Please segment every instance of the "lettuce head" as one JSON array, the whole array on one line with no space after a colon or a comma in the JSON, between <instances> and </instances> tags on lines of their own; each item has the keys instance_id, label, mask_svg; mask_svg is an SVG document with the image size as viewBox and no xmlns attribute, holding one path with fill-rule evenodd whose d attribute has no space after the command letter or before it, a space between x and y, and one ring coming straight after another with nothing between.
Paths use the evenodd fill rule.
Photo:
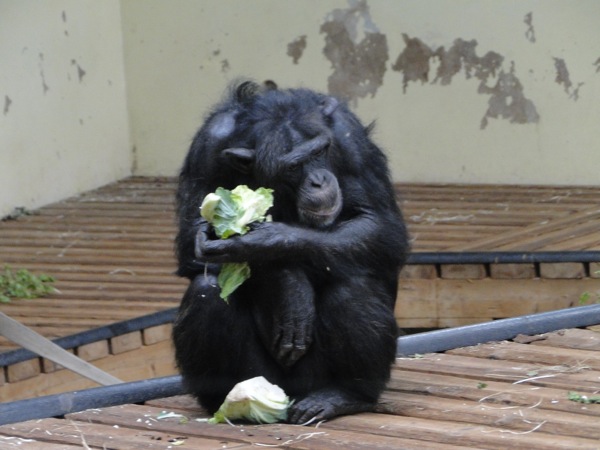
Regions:
<instances>
[{"instance_id":1,"label":"lettuce head","mask_svg":"<svg viewBox=\"0 0 600 450\"><path fill-rule=\"evenodd\" d=\"M208 422L213 424L226 422L234 420L244 420L261 424L278 422L287 420L288 409L292 403L282 389L278 386L272 384L263 377L259 376L236 384L227 396L219 409Z\"/></svg>"}]
</instances>

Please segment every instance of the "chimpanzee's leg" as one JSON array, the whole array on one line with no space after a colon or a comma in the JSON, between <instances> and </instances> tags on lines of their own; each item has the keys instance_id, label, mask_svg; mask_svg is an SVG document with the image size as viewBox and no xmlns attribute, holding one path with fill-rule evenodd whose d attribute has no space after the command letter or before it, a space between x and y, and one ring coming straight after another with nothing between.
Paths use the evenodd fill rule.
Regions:
<instances>
[{"instance_id":1,"label":"chimpanzee's leg","mask_svg":"<svg viewBox=\"0 0 600 450\"><path fill-rule=\"evenodd\" d=\"M318 349L323 355L322 361L326 364L330 378L327 384L300 399L292 406L288 421L295 423L304 423L314 417L324 419L340 415L372 410L390 375L391 365L395 359L397 328L393 310L388 306L394 302L381 286L382 282L363 277L353 277L325 291L317 301L317 318L315 326L315 338L320 344Z\"/></svg>"},{"instance_id":2,"label":"chimpanzee's leg","mask_svg":"<svg viewBox=\"0 0 600 450\"><path fill-rule=\"evenodd\" d=\"M250 308L250 299L233 299L228 304L220 298L215 276L199 274L190 284L183 298L173 331L176 359L187 390L197 398L202 406L212 413L219 408L225 397L235 384L246 379L261 375L273 382L279 375L278 367L263 345L257 333Z\"/></svg>"}]
</instances>

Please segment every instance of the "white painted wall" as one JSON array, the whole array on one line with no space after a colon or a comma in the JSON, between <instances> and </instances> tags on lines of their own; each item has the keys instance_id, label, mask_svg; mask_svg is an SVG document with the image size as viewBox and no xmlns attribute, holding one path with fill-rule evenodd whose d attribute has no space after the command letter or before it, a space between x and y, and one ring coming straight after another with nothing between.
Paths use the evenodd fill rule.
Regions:
<instances>
[{"instance_id":1,"label":"white painted wall","mask_svg":"<svg viewBox=\"0 0 600 450\"><path fill-rule=\"evenodd\" d=\"M116 180L131 173L132 157L128 121L123 64L120 6L118 0L44 0L0 0L0 217L10 213L16 207L34 208Z\"/></svg>"},{"instance_id":2,"label":"white painted wall","mask_svg":"<svg viewBox=\"0 0 600 450\"><path fill-rule=\"evenodd\" d=\"M355 111L366 122L378 120L376 139L388 153L396 180L418 182L512 183L531 184L595 184L598 180L600 157L600 139L597 131L600 123L600 63L593 65L600 56L600 0L452 0L368 0L371 23L359 22L357 40L374 28L386 36L389 53L382 85L372 97L357 99ZM254 1L128 0L123 2L126 65L134 144L137 149L137 171L144 174L176 174L188 144L203 115L231 80L246 76L260 80L273 79L283 86L305 86L326 91L328 78L334 70L323 54L325 36L319 29L335 9L345 10L358 2L353 0ZM401 73L390 69L405 46L402 33L417 38L433 49L444 46L447 50L457 38L478 41L475 50L479 57L491 50L505 57L501 68L508 73L512 63L525 95L534 105L540 117L537 123L517 124L505 119L490 119L487 128L480 129L491 96L478 94L479 80L467 77L462 69L446 87L434 82L437 61L433 60L428 83L411 82L403 94ZM555 57L565 60L573 86L567 93L556 81ZM304 34L308 45L296 65L286 53L288 44ZM528 39L524 18L531 12L535 43ZM581 82L578 101L568 97ZM487 87L494 87L498 74L487 81Z\"/></svg>"},{"instance_id":3,"label":"white painted wall","mask_svg":"<svg viewBox=\"0 0 600 450\"><path fill-rule=\"evenodd\" d=\"M325 91L334 68L323 52L328 35L321 32L321 26L360 4L359 0L120 0L0 0L0 217L16 206L34 207L129 175L176 175L192 137L208 108L217 100L228 83L240 77L276 80L282 87L303 86ZM354 98L353 107L366 124L377 119L376 141L387 151L396 181L543 184L597 184L600 163L600 59L600 0L368 0L352 26L358 44L367 32L379 32L387 41L387 59L376 61L387 68L373 96ZM479 79L467 78L464 66L446 86L434 81L440 60L431 58L428 82L409 82L403 92L403 73L393 70L397 58L406 48L403 33L433 50L451 47L456 39L476 40L475 53L479 58L492 50L504 58L501 68L507 74L512 66L526 96L540 116L536 123L519 124L503 118L489 119L487 127L480 127L492 95L478 93ZM554 57L565 61L572 85L568 90L558 83ZM304 35L307 44L296 65L287 53L289 44ZM531 13L535 42L530 41L524 16ZM498 72L484 83L490 89L498 83ZM80 81L78 66L85 72Z\"/></svg>"}]
</instances>

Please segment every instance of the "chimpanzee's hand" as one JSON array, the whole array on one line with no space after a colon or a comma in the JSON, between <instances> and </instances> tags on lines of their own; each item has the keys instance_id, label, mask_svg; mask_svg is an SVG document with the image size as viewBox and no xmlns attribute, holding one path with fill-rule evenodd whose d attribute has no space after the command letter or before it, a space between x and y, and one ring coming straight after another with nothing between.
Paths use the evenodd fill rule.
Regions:
<instances>
[{"instance_id":1,"label":"chimpanzee's hand","mask_svg":"<svg viewBox=\"0 0 600 450\"><path fill-rule=\"evenodd\" d=\"M278 222L267 222L253 225L251 231L242 236L238 235L225 239L211 239L208 231L201 226L196 238L196 256L203 261L219 263L232 262L245 262L257 260L267 261L278 258L286 254L298 241L298 231L301 229Z\"/></svg>"},{"instance_id":2,"label":"chimpanzee's hand","mask_svg":"<svg viewBox=\"0 0 600 450\"><path fill-rule=\"evenodd\" d=\"M264 291L259 292L253 306L253 314L261 338L272 356L284 367L291 367L307 352L313 341L315 318L315 294L311 282L301 268L280 268L279 270L270 272L271 276L268 281L268 286L263 286Z\"/></svg>"},{"instance_id":3,"label":"chimpanzee's hand","mask_svg":"<svg viewBox=\"0 0 600 450\"><path fill-rule=\"evenodd\" d=\"M195 246L194 251L196 259L203 262L207 259L204 258L204 248L206 243L209 239L209 234L211 226L205 219L201 219L198 230L195 237Z\"/></svg>"}]
</instances>

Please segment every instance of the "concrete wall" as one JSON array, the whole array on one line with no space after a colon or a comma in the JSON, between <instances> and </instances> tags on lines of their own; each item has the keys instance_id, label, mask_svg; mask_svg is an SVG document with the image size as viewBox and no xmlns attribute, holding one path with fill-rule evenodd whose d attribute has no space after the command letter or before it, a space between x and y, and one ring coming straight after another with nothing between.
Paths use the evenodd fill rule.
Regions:
<instances>
[{"instance_id":1,"label":"concrete wall","mask_svg":"<svg viewBox=\"0 0 600 450\"><path fill-rule=\"evenodd\" d=\"M281 87L304 86L345 97L365 123L377 120L376 140L387 151L396 181L435 182L551 184L597 184L600 158L600 48L600 0L321 0L102 0L0 0L0 217L18 206L35 207L132 174L173 176L178 171L190 141L203 116L232 80L242 77L276 80Z\"/></svg>"},{"instance_id":2,"label":"concrete wall","mask_svg":"<svg viewBox=\"0 0 600 450\"><path fill-rule=\"evenodd\" d=\"M138 173L171 175L177 171L190 140L206 109L217 99L228 82L239 77L275 80L281 86L305 86L348 97L365 123L377 119L377 140L388 153L396 180L420 182L595 184L598 180L600 156L600 47L600 0L452 0L308 0L198 1L124 0L123 15L127 79Z\"/></svg>"},{"instance_id":3,"label":"concrete wall","mask_svg":"<svg viewBox=\"0 0 600 450\"><path fill-rule=\"evenodd\" d=\"M131 173L132 159L128 122L123 65L120 5L117 0L90 1L72 0L0 0L0 217L7 215L16 207L34 208L107 183Z\"/></svg>"}]
</instances>

